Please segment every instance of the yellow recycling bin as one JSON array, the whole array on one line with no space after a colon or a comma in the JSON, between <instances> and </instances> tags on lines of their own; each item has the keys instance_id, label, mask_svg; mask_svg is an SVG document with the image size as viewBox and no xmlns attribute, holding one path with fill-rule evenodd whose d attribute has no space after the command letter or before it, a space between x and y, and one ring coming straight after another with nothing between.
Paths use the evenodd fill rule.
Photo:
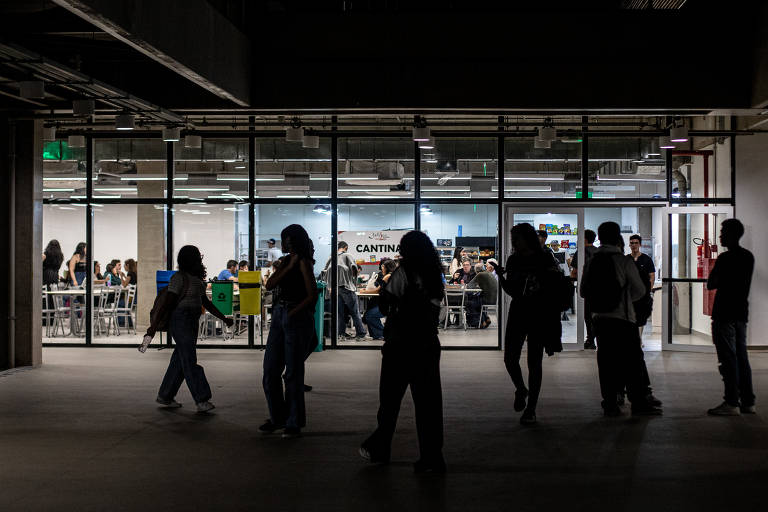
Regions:
<instances>
[{"instance_id":1,"label":"yellow recycling bin","mask_svg":"<svg viewBox=\"0 0 768 512\"><path fill-rule=\"evenodd\" d=\"M240 295L240 315L261 315L262 282L260 269L257 271L240 271L238 274L238 280Z\"/></svg>"}]
</instances>

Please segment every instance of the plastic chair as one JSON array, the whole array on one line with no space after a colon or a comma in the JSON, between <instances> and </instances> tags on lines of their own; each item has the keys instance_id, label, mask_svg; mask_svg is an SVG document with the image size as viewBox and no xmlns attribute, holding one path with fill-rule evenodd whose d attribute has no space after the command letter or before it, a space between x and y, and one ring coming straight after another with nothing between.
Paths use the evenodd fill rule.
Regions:
<instances>
[{"instance_id":1,"label":"plastic chair","mask_svg":"<svg viewBox=\"0 0 768 512\"><path fill-rule=\"evenodd\" d=\"M465 290L463 286L460 290L444 290L445 296L444 297L447 309L447 312L444 324L444 328L447 328L448 322L452 313L457 314L465 330L467 330L465 304ZM458 297L461 296L461 301L460 305L451 305L449 301L449 297Z\"/></svg>"},{"instance_id":2,"label":"plastic chair","mask_svg":"<svg viewBox=\"0 0 768 512\"><path fill-rule=\"evenodd\" d=\"M121 290L116 296L115 301L117 305L115 313L116 319L124 319L129 335L132 328L135 335L136 333L136 329L134 311L134 307L136 291L136 285L129 285ZM123 306L119 306L120 300L121 298L123 301ZM119 331L119 322L117 325Z\"/></svg>"}]
</instances>

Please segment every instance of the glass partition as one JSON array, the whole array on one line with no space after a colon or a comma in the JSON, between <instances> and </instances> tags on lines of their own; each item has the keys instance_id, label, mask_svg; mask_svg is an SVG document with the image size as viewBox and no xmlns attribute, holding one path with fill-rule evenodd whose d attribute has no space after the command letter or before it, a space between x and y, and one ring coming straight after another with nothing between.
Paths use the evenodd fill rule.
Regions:
<instances>
[{"instance_id":1,"label":"glass partition","mask_svg":"<svg viewBox=\"0 0 768 512\"><path fill-rule=\"evenodd\" d=\"M506 198L558 198L581 198L581 139L577 137L570 139L562 139L551 142L548 147L539 147L533 137L510 137L505 140L504 194Z\"/></svg>"},{"instance_id":2,"label":"glass partition","mask_svg":"<svg viewBox=\"0 0 768 512\"><path fill-rule=\"evenodd\" d=\"M203 138L199 148L189 148L181 141L174 144L175 159L174 168L174 198L199 200L216 199L226 199L239 201L248 200L248 139L219 139Z\"/></svg>"},{"instance_id":3,"label":"glass partition","mask_svg":"<svg viewBox=\"0 0 768 512\"><path fill-rule=\"evenodd\" d=\"M472 198L498 198L497 177L497 138L482 139L464 138L438 138L427 143L427 147L421 150L421 197L425 199Z\"/></svg>"},{"instance_id":4,"label":"glass partition","mask_svg":"<svg viewBox=\"0 0 768 512\"><path fill-rule=\"evenodd\" d=\"M666 171L665 150L658 147L658 137L619 137L615 138L595 137L589 140L589 190L593 198L609 199L622 198L666 199Z\"/></svg>"},{"instance_id":5,"label":"glass partition","mask_svg":"<svg viewBox=\"0 0 768 512\"><path fill-rule=\"evenodd\" d=\"M166 143L159 138L135 139L106 139L96 138L94 142L94 174L93 193L94 199L127 199L145 198L162 199L166 194L167 184Z\"/></svg>"},{"instance_id":6,"label":"glass partition","mask_svg":"<svg viewBox=\"0 0 768 512\"><path fill-rule=\"evenodd\" d=\"M731 185L731 142L730 138L717 139L713 138L692 137L690 144L680 145L672 151L672 198L683 200L687 198L701 199L706 198L730 198L732 194ZM695 148L690 150L685 147Z\"/></svg>"},{"instance_id":7,"label":"glass partition","mask_svg":"<svg viewBox=\"0 0 768 512\"><path fill-rule=\"evenodd\" d=\"M392 199L414 197L413 185L414 175L414 142L409 138L338 138L338 197L355 199L360 198Z\"/></svg>"},{"instance_id":8,"label":"glass partition","mask_svg":"<svg viewBox=\"0 0 768 512\"><path fill-rule=\"evenodd\" d=\"M85 199L86 193L86 165L85 161L86 155L85 143L81 146L75 147L70 145L67 139L59 139L54 141L48 141L44 143L42 152L43 160L43 186L42 191L44 199L51 200Z\"/></svg>"}]
</instances>

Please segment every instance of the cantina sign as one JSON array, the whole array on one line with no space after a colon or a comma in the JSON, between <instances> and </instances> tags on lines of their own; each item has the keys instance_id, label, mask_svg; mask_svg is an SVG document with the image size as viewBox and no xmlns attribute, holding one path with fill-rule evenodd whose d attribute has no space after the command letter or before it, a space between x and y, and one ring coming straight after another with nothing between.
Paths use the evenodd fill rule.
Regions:
<instances>
[{"instance_id":1,"label":"cantina sign","mask_svg":"<svg viewBox=\"0 0 768 512\"><path fill-rule=\"evenodd\" d=\"M338 240L346 242L349 246L348 253L355 259L358 264L367 263L377 263L383 258L394 258L399 254L400 246L400 241L403 235L407 233L407 230L394 230L392 231L341 231L338 235Z\"/></svg>"}]
</instances>

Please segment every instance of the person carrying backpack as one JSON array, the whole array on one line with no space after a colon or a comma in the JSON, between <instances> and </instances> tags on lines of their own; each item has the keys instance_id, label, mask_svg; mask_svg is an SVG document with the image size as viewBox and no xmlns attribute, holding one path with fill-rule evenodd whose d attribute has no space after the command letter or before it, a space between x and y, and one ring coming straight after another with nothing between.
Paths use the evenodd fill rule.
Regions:
<instances>
[{"instance_id":1,"label":"person carrying backpack","mask_svg":"<svg viewBox=\"0 0 768 512\"><path fill-rule=\"evenodd\" d=\"M544 351L549 355L562 351L561 337L562 331L560 316L569 303L568 293L573 294L571 281L563 275L557 263L539 243L536 232L530 224L523 223L514 226L511 230L513 253L508 259L504 268L492 263L499 278L499 284L512 299L509 309L505 338L504 363L516 389L513 407L516 412L524 411L520 419L522 425L536 424L536 408L542 380L542 363ZM529 373L527 389L524 381L519 361L525 340L528 342L527 361Z\"/></svg>"},{"instance_id":2,"label":"person carrying backpack","mask_svg":"<svg viewBox=\"0 0 768 512\"><path fill-rule=\"evenodd\" d=\"M589 262L585 262L579 294L590 304L598 347L597 357L603 409L606 416L617 416L621 414L617 401L617 397L625 383L632 406L632 415L660 415L663 410L648 401L648 391L643 370L643 361L640 357L640 342L633 303L645 295L645 287L633 261L623 255L623 242L619 225L614 222L605 222L598 227L598 235L601 245Z\"/></svg>"}]
</instances>

